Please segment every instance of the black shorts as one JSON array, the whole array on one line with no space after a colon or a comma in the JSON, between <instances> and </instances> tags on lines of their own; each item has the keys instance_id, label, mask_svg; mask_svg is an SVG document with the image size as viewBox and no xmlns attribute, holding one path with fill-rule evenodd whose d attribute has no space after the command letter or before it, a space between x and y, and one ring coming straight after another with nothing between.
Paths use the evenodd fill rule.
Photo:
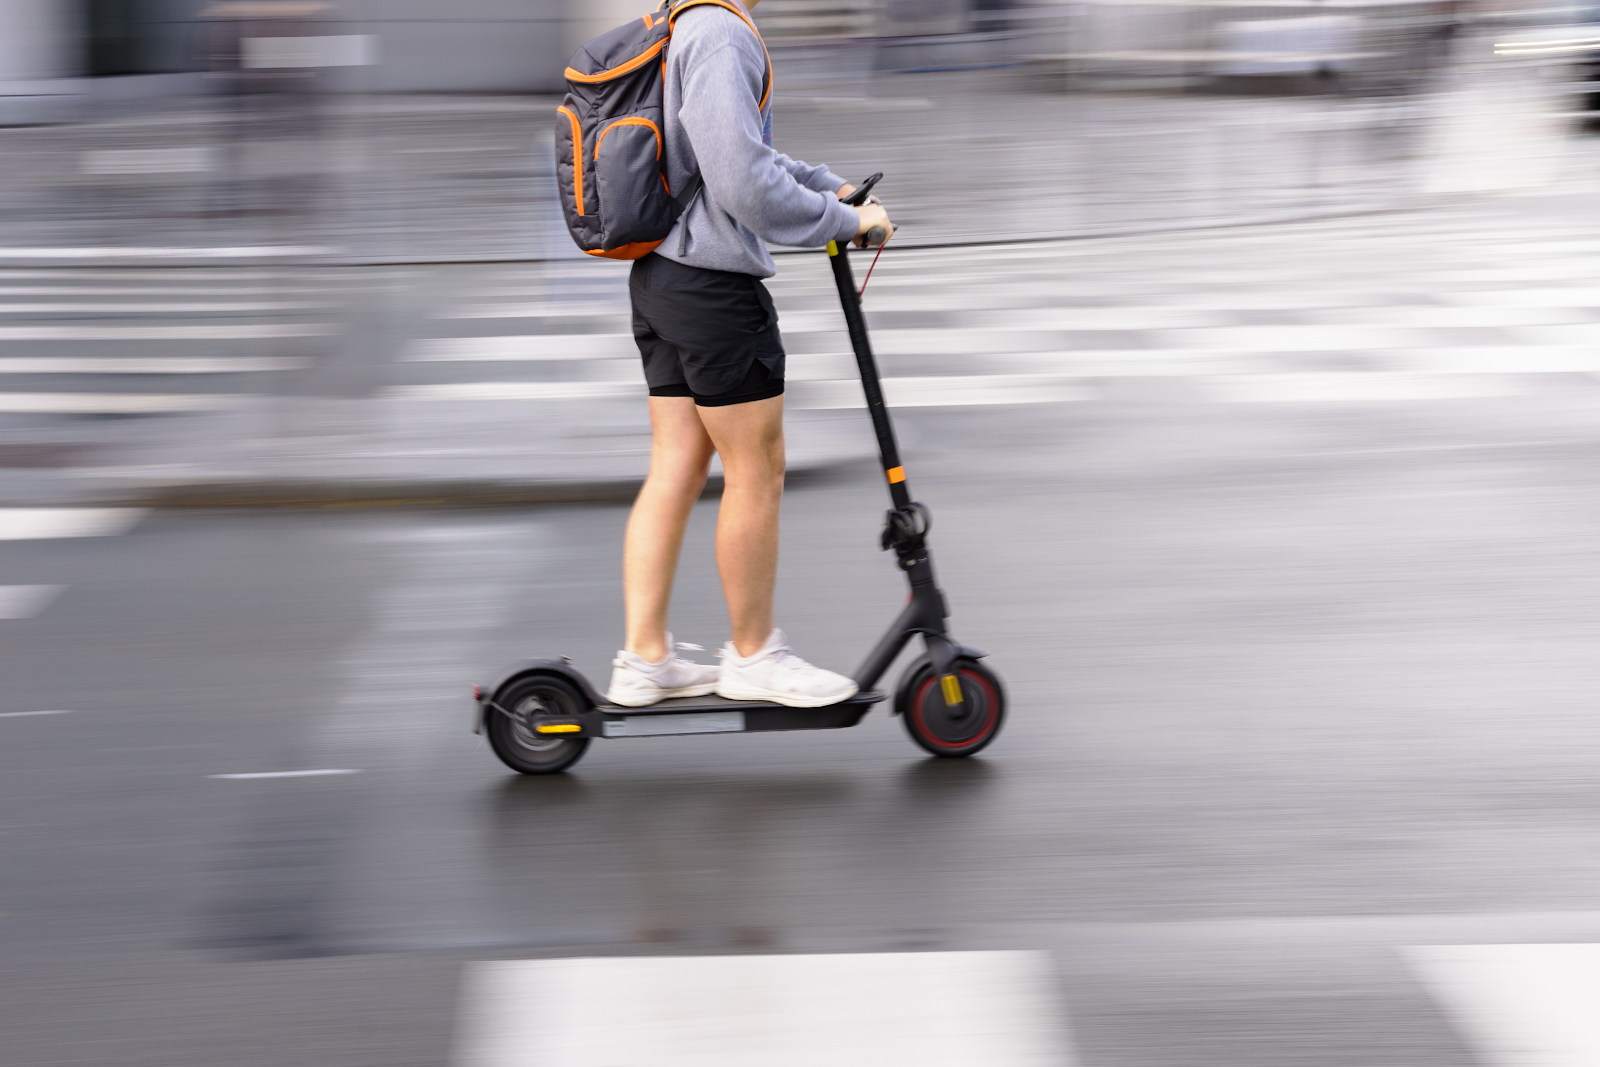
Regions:
<instances>
[{"instance_id":1,"label":"black shorts","mask_svg":"<svg viewBox=\"0 0 1600 1067\"><path fill-rule=\"evenodd\" d=\"M750 275L687 266L652 253L635 261L630 278L633 334L640 351L650 395L692 397L699 406L725 406L770 398L783 394L785 358L772 299L760 279Z\"/></svg>"}]
</instances>

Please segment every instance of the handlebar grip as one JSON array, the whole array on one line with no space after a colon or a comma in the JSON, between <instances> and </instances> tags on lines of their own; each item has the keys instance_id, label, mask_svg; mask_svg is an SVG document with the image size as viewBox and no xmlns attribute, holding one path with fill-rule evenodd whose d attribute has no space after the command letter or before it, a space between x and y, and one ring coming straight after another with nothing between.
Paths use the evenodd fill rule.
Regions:
<instances>
[{"instance_id":1,"label":"handlebar grip","mask_svg":"<svg viewBox=\"0 0 1600 1067\"><path fill-rule=\"evenodd\" d=\"M865 243L870 246L879 246L886 242L887 235L885 228L880 226L874 226L869 229L865 235Z\"/></svg>"}]
</instances>

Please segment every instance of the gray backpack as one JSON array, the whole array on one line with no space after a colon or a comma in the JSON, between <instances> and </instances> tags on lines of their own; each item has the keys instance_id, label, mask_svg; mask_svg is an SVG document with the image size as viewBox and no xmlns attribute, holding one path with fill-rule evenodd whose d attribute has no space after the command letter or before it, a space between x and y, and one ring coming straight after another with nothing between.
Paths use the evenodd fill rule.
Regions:
<instances>
[{"instance_id":1,"label":"gray backpack","mask_svg":"<svg viewBox=\"0 0 1600 1067\"><path fill-rule=\"evenodd\" d=\"M697 173L677 191L668 188L662 129L666 53L677 16L693 6L714 5L733 11L761 38L752 20L736 0L664 0L657 10L592 40L577 52L565 72L569 91L557 110L556 139L557 183L565 221L577 246L588 254L613 259L637 259L656 249L698 193L702 181ZM765 108L771 95L772 67L768 56L760 107Z\"/></svg>"}]
</instances>

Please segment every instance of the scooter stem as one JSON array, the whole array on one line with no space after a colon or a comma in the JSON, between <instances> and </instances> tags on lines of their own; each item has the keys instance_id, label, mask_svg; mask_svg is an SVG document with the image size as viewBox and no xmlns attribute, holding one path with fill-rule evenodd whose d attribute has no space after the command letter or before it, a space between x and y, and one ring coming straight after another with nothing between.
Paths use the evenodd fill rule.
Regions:
<instances>
[{"instance_id":1,"label":"scooter stem","mask_svg":"<svg viewBox=\"0 0 1600 1067\"><path fill-rule=\"evenodd\" d=\"M847 252L835 241L829 241L827 248L850 338L858 367L867 405L879 446L881 466L885 473L894 507L901 508L911 503L911 497L899 456L891 418L883 400L880 377L871 349Z\"/></svg>"},{"instance_id":2,"label":"scooter stem","mask_svg":"<svg viewBox=\"0 0 1600 1067\"><path fill-rule=\"evenodd\" d=\"M946 631L947 606L935 579L931 555L926 543L928 520L926 508L913 503L896 443L891 417L884 401L878 369L872 353L847 253L837 242L830 242L827 248L869 412L877 438L881 461L894 507L885 530L883 548L894 548L900 569L906 574L912 596L901 614L853 675L862 688L872 688L915 633L923 634L932 667L938 676L948 676L957 652ZM955 699L945 698L950 706L960 706L960 684L954 684Z\"/></svg>"}]
</instances>

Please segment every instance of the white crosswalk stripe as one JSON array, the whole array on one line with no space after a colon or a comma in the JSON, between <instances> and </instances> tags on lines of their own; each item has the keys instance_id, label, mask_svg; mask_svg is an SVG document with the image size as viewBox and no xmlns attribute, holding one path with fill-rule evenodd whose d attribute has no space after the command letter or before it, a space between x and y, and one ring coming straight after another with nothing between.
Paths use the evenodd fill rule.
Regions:
<instances>
[{"instance_id":1,"label":"white crosswalk stripe","mask_svg":"<svg viewBox=\"0 0 1600 1067\"><path fill-rule=\"evenodd\" d=\"M0 374L121 374L154 375L244 373L297 369L309 365L308 360L289 357L177 357L153 358L54 357L0 359Z\"/></svg>"},{"instance_id":2,"label":"white crosswalk stripe","mask_svg":"<svg viewBox=\"0 0 1600 1067\"><path fill-rule=\"evenodd\" d=\"M1515 397L1554 388L1600 388L1600 290L1588 283L1600 265L1590 236L1564 232L1565 223L1530 233L1526 218L1484 211L1332 221L1288 227L981 248L908 250L883 260L864 300L873 342L891 404L953 406L1107 399L1126 394L1102 388L1107 379L1187 378L1186 388L1161 395L1201 403L1370 403ZM568 399L628 395L614 362L638 358L627 325L623 275L612 264L529 271L474 290L471 301L436 313L436 320L528 320L515 335L419 339L400 357L403 365L454 364L456 377L533 379L400 385L406 397ZM801 406L859 406L854 365L833 285L818 257L784 256L771 282L789 355L790 404ZM526 363L516 374L489 374L471 364ZM1465 230L1475 233L1470 249L1448 238Z\"/></svg>"},{"instance_id":3,"label":"white crosswalk stripe","mask_svg":"<svg viewBox=\"0 0 1600 1067\"><path fill-rule=\"evenodd\" d=\"M595 333L591 334L545 334L460 338L439 338L418 340L408 348L402 359L409 362L536 361L637 358L638 350L630 333Z\"/></svg>"},{"instance_id":4,"label":"white crosswalk stripe","mask_svg":"<svg viewBox=\"0 0 1600 1067\"><path fill-rule=\"evenodd\" d=\"M1075 1060L1064 1026L1051 959L1047 953L1010 951L576 959L490 962L471 965L463 976L454 1067L605 1067L630 1063L660 1067L971 1067L1071 1067Z\"/></svg>"},{"instance_id":5,"label":"white crosswalk stripe","mask_svg":"<svg viewBox=\"0 0 1600 1067\"><path fill-rule=\"evenodd\" d=\"M247 312L317 309L332 306L325 302L301 302L255 301L251 302L122 303L86 302L64 303L19 304L0 303L0 315L100 315L107 314L130 315L159 314L229 314Z\"/></svg>"},{"instance_id":6,"label":"white crosswalk stripe","mask_svg":"<svg viewBox=\"0 0 1600 1067\"><path fill-rule=\"evenodd\" d=\"M0 541L26 541L113 536L127 533L149 513L147 508L100 508L84 507L54 508L13 507L0 509ZM58 585L31 584L27 585L0 585L0 620L20 620L36 617L60 595L65 587Z\"/></svg>"},{"instance_id":7,"label":"white crosswalk stripe","mask_svg":"<svg viewBox=\"0 0 1600 1067\"><path fill-rule=\"evenodd\" d=\"M61 591L62 587L53 585L0 585L0 620L14 620L32 618L45 608Z\"/></svg>"},{"instance_id":8,"label":"white crosswalk stripe","mask_svg":"<svg viewBox=\"0 0 1600 1067\"><path fill-rule=\"evenodd\" d=\"M148 514L148 509L136 508L0 508L0 540L26 540L110 536L126 533Z\"/></svg>"},{"instance_id":9,"label":"white crosswalk stripe","mask_svg":"<svg viewBox=\"0 0 1600 1067\"><path fill-rule=\"evenodd\" d=\"M1600 944L1496 944L1411 947L1404 954L1467 1038L1484 1057L1488 1067L1593 1067L1600 1058Z\"/></svg>"},{"instance_id":10,"label":"white crosswalk stripe","mask_svg":"<svg viewBox=\"0 0 1600 1067\"><path fill-rule=\"evenodd\" d=\"M239 395L166 394L46 393L0 393L0 413L23 414L155 414L223 410L240 404L244 399Z\"/></svg>"},{"instance_id":11,"label":"white crosswalk stripe","mask_svg":"<svg viewBox=\"0 0 1600 1067\"><path fill-rule=\"evenodd\" d=\"M0 326L0 341L71 340L76 341L171 340L254 340L325 336L338 332L333 325L318 323L250 323L201 325L185 324L166 324L150 326L112 325L104 326L70 325L30 326Z\"/></svg>"},{"instance_id":12,"label":"white crosswalk stripe","mask_svg":"<svg viewBox=\"0 0 1600 1067\"><path fill-rule=\"evenodd\" d=\"M99 415L148 416L229 410L287 380L261 377L313 369L309 356L278 354L299 340L337 337L342 328L334 318L350 279L289 268L279 271L248 269L165 270L132 268L125 270L0 271L0 376L7 376L7 390L0 393L0 415L42 417ZM139 378L167 378L160 393L141 390ZM232 391L242 375L253 375L248 393ZM198 375L212 378L197 389ZM41 379L37 382L18 381L21 376ZM219 392L213 382L227 382Z\"/></svg>"}]
</instances>

